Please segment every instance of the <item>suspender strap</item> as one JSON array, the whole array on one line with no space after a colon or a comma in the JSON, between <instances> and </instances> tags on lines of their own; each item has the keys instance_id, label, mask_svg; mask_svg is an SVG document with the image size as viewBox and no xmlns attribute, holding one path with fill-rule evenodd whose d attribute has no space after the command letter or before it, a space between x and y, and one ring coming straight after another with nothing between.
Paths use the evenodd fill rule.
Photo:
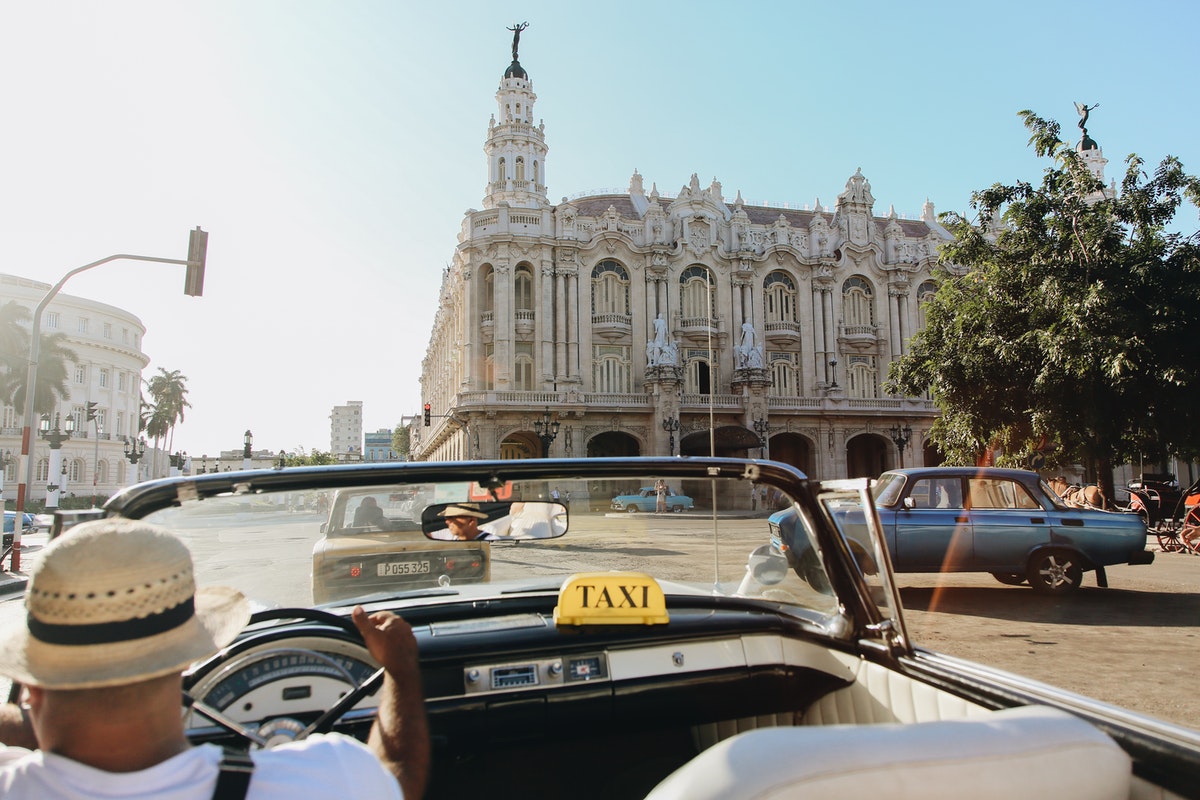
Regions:
<instances>
[{"instance_id":1,"label":"suspender strap","mask_svg":"<svg viewBox=\"0 0 1200 800\"><path fill-rule=\"evenodd\" d=\"M213 794L213 800L245 800L255 765L248 754L225 746L223 750L218 779Z\"/></svg>"}]
</instances>

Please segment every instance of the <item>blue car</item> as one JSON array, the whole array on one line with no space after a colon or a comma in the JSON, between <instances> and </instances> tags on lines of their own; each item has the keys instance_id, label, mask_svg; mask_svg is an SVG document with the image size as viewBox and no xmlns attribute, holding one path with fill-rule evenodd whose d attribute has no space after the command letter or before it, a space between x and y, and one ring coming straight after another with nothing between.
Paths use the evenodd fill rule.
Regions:
<instances>
[{"instance_id":1,"label":"blue car","mask_svg":"<svg viewBox=\"0 0 1200 800\"><path fill-rule=\"evenodd\" d=\"M6 511L4 513L3 533L13 533L17 515L15 511ZM34 523L33 515L28 513L22 513L23 520L22 531L24 532L30 529Z\"/></svg>"},{"instance_id":2,"label":"blue car","mask_svg":"<svg viewBox=\"0 0 1200 800\"><path fill-rule=\"evenodd\" d=\"M1104 566L1116 564L1150 564L1155 553L1146 550L1147 528L1137 514L1068 507L1037 473L1021 470L969 467L929 467L885 471L872 489L894 572L989 572L1002 583L1013 585L1029 584L1034 590L1051 595L1078 589L1085 571L1096 571L1099 585L1106 586ZM789 564L802 575L814 570L816 555L803 537L798 537L795 511L788 508L769 517L773 546L788 556ZM848 533L851 552L870 571L869 549L861 512L846 511L840 526Z\"/></svg>"},{"instance_id":3,"label":"blue car","mask_svg":"<svg viewBox=\"0 0 1200 800\"><path fill-rule=\"evenodd\" d=\"M648 513L656 511L657 507L657 495L653 486L641 487L638 494L620 495L612 498L610 506L612 510L633 513L641 512ZM666 509L673 513L694 510L694 503L691 497L676 493L672 488L668 486L666 501Z\"/></svg>"}]
</instances>

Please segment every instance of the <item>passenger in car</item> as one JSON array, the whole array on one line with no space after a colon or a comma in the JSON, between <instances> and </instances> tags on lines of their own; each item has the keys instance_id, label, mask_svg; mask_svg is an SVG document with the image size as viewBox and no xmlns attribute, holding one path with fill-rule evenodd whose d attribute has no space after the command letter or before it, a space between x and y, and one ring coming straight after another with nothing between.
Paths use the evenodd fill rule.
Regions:
<instances>
[{"instance_id":1,"label":"passenger in car","mask_svg":"<svg viewBox=\"0 0 1200 800\"><path fill-rule=\"evenodd\" d=\"M446 529L434 531L428 535L436 539L465 541L476 540L489 540L497 538L492 530L480 527L480 520L486 520L489 516L479 509L478 504L472 503L450 504L436 515L445 519L447 525Z\"/></svg>"},{"instance_id":2,"label":"passenger in car","mask_svg":"<svg viewBox=\"0 0 1200 800\"><path fill-rule=\"evenodd\" d=\"M112 519L85 523L49 545L31 573L26 594L27 617L0 636L0 673L24 685L28 704L3 707L0 718L0 795L8 800L93 797L206 799L215 796L270 800L274 798L341 798L352 785L354 797L421 797L427 782L430 748L415 640L409 624L390 612L367 613L357 606L352 617L371 655L386 668L378 713L366 745L341 734L324 734L252 754L226 753L213 743L192 748L185 735L181 706L183 669L230 643L249 620L249 601L238 591L221 587L195 588L191 556L183 542L165 530L142 522Z\"/></svg>"}]
</instances>

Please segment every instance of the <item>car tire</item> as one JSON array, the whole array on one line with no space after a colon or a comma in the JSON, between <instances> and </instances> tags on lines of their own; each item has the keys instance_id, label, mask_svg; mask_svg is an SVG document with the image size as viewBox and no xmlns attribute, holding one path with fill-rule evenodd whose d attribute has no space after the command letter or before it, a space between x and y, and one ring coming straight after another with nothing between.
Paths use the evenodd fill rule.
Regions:
<instances>
[{"instance_id":1,"label":"car tire","mask_svg":"<svg viewBox=\"0 0 1200 800\"><path fill-rule=\"evenodd\" d=\"M672 513L682 513L684 509L682 505L676 505L671 508Z\"/></svg>"},{"instance_id":2,"label":"car tire","mask_svg":"<svg viewBox=\"0 0 1200 800\"><path fill-rule=\"evenodd\" d=\"M1025 576L1018 573L991 573L996 580L1005 585L1018 586L1025 584L1027 580Z\"/></svg>"},{"instance_id":3,"label":"car tire","mask_svg":"<svg viewBox=\"0 0 1200 800\"><path fill-rule=\"evenodd\" d=\"M1061 550L1047 550L1036 553L1029 562L1026 572L1026 577L1031 587L1038 593L1055 595L1064 594L1078 589L1082 581L1082 569L1079 556L1072 552Z\"/></svg>"},{"instance_id":4,"label":"car tire","mask_svg":"<svg viewBox=\"0 0 1200 800\"><path fill-rule=\"evenodd\" d=\"M624 509L628 513L637 513L639 509L635 503L631 503Z\"/></svg>"}]
</instances>

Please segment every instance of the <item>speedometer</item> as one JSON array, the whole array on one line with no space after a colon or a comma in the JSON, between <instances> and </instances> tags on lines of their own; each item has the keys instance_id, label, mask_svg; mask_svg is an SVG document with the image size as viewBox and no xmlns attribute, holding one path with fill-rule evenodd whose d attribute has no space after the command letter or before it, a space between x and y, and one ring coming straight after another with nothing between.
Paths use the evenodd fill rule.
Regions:
<instances>
[{"instance_id":1,"label":"speedometer","mask_svg":"<svg viewBox=\"0 0 1200 800\"><path fill-rule=\"evenodd\" d=\"M356 686L367 680L378 669L362 645L325 638L298 637L258 645L230 657L225 665L197 681L190 691L192 697L239 723L250 724L282 716L301 719L315 716L329 708ZM366 697L355 708L373 708L377 703L373 697Z\"/></svg>"}]
</instances>

